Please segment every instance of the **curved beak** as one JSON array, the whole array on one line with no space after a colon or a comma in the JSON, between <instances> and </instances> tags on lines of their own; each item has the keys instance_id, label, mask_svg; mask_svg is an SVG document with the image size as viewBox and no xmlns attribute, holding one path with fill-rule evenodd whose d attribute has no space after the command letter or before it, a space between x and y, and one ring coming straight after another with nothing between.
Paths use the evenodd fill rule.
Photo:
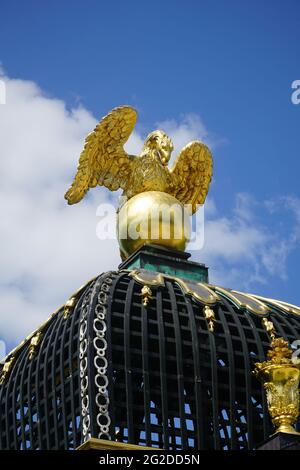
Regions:
<instances>
[{"instance_id":1,"label":"curved beak","mask_svg":"<svg viewBox=\"0 0 300 470\"><path fill-rule=\"evenodd\" d=\"M160 149L159 153L160 159L162 163L162 164L166 166L168 164L169 158L169 152L164 150L162 150Z\"/></svg>"}]
</instances>

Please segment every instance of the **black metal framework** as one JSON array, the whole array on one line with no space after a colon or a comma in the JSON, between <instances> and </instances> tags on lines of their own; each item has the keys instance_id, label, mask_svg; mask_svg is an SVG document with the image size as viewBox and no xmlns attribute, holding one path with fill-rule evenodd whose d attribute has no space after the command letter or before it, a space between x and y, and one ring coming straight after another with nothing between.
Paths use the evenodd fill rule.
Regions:
<instances>
[{"instance_id":1,"label":"black metal framework","mask_svg":"<svg viewBox=\"0 0 300 470\"><path fill-rule=\"evenodd\" d=\"M73 312L65 320L62 310L51 320L43 332L43 339L33 359L29 360L27 344L18 351L13 367L6 381L0 388L0 449L74 449L90 436L104 438L103 431L108 426L107 439L174 450L189 449L253 449L271 434L271 428L263 392L260 384L252 373L255 362L265 360L270 340L261 324L261 317L236 306L224 295L214 309L216 318L215 332L210 332L203 314L203 305L184 291L176 279L167 278L164 286L151 286L152 298L147 308L142 304L141 285L124 271L103 274L89 285L81 295ZM270 318L279 334L291 342L300 337L300 317L270 306ZM87 393L81 388L85 377L79 373L85 360L87 365ZM82 418L83 403L87 404L89 417L84 431ZM86 338L86 350L81 347Z\"/></svg>"},{"instance_id":2,"label":"black metal framework","mask_svg":"<svg viewBox=\"0 0 300 470\"><path fill-rule=\"evenodd\" d=\"M7 380L0 388L0 449L75 449L81 442L81 420L79 374L79 323L82 301L86 294L82 294L71 316L65 320L63 316L63 309L50 321L43 333L43 339L33 358L29 360L29 344L25 345L18 353L13 369Z\"/></svg>"}]
</instances>

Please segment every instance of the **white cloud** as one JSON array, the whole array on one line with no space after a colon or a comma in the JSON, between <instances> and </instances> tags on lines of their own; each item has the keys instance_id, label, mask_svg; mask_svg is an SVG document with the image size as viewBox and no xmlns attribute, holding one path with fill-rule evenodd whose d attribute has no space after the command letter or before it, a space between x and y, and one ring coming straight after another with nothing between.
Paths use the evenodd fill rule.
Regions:
<instances>
[{"instance_id":1,"label":"white cloud","mask_svg":"<svg viewBox=\"0 0 300 470\"><path fill-rule=\"evenodd\" d=\"M0 341L0 361L4 359L6 356L8 351L6 351L6 346L5 341L1 340Z\"/></svg>"},{"instance_id":2,"label":"white cloud","mask_svg":"<svg viewBox=\"0 0 300 470\"><path fill-rule=\"evenodd\" d=\"M203 250L195 255L210 267L210 281L239 289L251 290L261 284L266 284L273 275L287 281L287 259L291 252L300 245L300 200L295 198L287 197L276 200L259 202L251 195L243 193L236 195L235 207L230 215L224 216L218 214L213 204L213 211L206 212L205 225L205 241ZM286 217L287 210L291 212L293 216L287 231L281 232L277 218L275 222L275 229L268 218L268 214L278 212Z\"/></svg>"},{"instance_id":3,"label":"white cloud","mask_svg":"<svg viewBox=\"0 0 300 470\"><path fill-rule=\"evenodd\" d=\"M13 80L6 78L7 105L0 107L0 146L1 150L0 171L1 178L0 193L0 241L1 245L0 260L0 336L10 341L18 340L35 328L81 284L102 271L118 265L119 261L117 246L115 241L100 242L96 237L96 205L107 199L108 195L105 191L95 191L79 205L70 207L65 203L63 196L73 175L85 135L94 127L96 121L90 113L81 107L68 111L63 102L45 96L35 83L21 80Z\"/></svg>"}]
</instances>

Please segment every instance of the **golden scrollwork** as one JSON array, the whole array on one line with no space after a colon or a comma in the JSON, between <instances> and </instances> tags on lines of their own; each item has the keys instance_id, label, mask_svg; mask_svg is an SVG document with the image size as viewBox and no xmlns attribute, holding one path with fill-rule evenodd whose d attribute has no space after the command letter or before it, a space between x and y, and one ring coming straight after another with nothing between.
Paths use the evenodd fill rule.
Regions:
<instances>
[{"instance_id":1,"label":"golden scrollwork","mask_svg":"<svg viewBox=\"0 0 300 470\"><path fill-rule=\"evenodd\" d=\"M173 279L178 283L185 293L190 295L200 302L207 304L213 305L217 303L220 299L218 295L206 284L201 282L195 282L190 280L179 278L174 276Z\"/></svg>"},{"instance_id":2,"label":"golden scrollwork","mask_svg":"<svg viewBox=\"0 0 300 470\"><path fill-rule=\"evenodd\" d=\"M292 351L289 347L289 343L282 338L277 338L272 340L270 349L268 352L268 361L255 364L255 374L262 382L266 392L268 408L272 421L276 429L276 433L279 432L298 434L294 429L294 425L299 415L299 394L300 364L295 364L292 360Z\"/></svg>"},{"instance_id":3,"label":"golden scrollwork","mask_svg":"<svg viewBox=\"0 0 300 470\"><path fill-rule=\"evenodd\" d=\"M166 280L172 280L176 282L182 289L185 293L190 295L200 302L204 304L214 305L219 301L219 297L210 287L210 286L204 283L181 278L169 274L150 271L146 269L135 269L128 272L129 276L134 278L135 280L141 284L144 284L152 286L164 286Z\"/></svg>"},{"instance_id":4,"label":"golden scrollwork","mask_svg":"<svg viewBox=\"0 0 300 470\"><path fill-rule=\"evenodd\" d=\"M165 285L165 281L164 276L163 274L159 272L155 272L145 269L135 269L128 271L128 276L133 278L139 283L144 285L144 284L152 286L163 286Z\"/></svg>"},{"instance_id":5,"label":"golden scrollwork","mask_svg":"<svg viewBox=\"0 0 300 470\"><path fill-rule=\"evenodd\" d=\"M253 313L257 315L266 315L269 310L267 306L262 302L258 299L250 294L243 293L235 290L223 288L218 286L211 286L215 291L217 293L227 298L236 305L240 308L248 310Z\"/></svg>"},{"instance_id":6,"label":"golden scrollwork","mask_svg":"<svg viewBox=\"0 0 300 470\"><path fill-rule=\"evenodd\" d=\"M252 296L266 303L276 307L287 312L288 313L292 313L296 315L300 316L300 307L297 306L286 302L274 299L263 297L256 294Z\"/></svg>"}]
</instances>

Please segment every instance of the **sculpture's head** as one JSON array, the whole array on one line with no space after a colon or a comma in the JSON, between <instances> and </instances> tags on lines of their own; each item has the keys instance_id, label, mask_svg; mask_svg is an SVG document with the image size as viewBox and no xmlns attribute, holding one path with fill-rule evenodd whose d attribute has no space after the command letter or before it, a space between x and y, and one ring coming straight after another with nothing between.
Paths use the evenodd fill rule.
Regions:
<instances>
[{"instance_id":1,"label":"sculpture's head","mask_svg":"<svg viewBox=\"0 0 300 470\"><path fill-rule=\"evenodd\" d=\"M174 147L172 142L170 138L168 137L166 133L161 130L156 130L149 134L146 139L144 145L143 150L143 154L150 149L151 150L156 150L155 154L158 155L163 165L167 165Z\"/></svg>"}]
</instances>

